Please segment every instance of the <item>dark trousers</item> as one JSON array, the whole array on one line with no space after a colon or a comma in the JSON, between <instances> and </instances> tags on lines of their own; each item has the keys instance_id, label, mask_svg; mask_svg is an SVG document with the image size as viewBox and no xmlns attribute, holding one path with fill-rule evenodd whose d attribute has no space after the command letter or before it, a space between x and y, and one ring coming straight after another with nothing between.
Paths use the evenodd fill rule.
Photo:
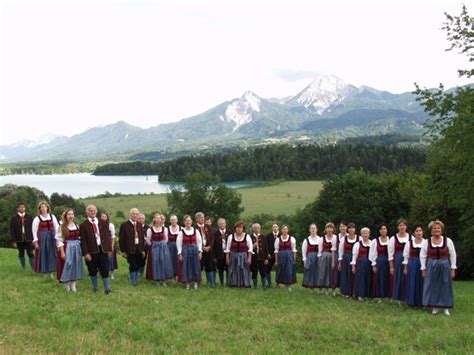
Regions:
<instances>
[{"instance_id":1,"label":"dark trousers","mask_svg":"<svg viewBox=\"0 0 474 355\"><path fill-rule=\"evenodd\" d=\"M209 252L203 252L202 254L201 269L206 271L207 272L214 272L216 271L216 267L213 255Z\"/></svg>"},{"instance_id":2,"label":"dark trousers","mask_svg":"<svg viewBox=\"0 0 474 355\"><path fill-rule=\"evenodd\" d=\"M144 268L146 266L146 262L147 254L148 254L146 248L145 250L145 256L143 257L140 252L135 252L139 254L138 263L138 268ZM135 270L133 271L139 271L137 270L139 269Z\"/></svg>"},{"instance_id":3,"label":"dark trousers","mask_svg":"<svg viewBox=\"0 0 474 355\"><path fill-rule=\"evenodd\" d=\"M19 256L20 257L24 257L25 255L25 250L30 258L34 256L33 252L32 243L31 241L28 241L24 242L16 242L18 250Z\"/></svg>"},{"instance_id":4,"label":"dark trousers","mask_svg":"<svg viewBox=\"0 0 474 355\"><path fill-rule=\"evenodd\" d=\"M93 277L96 276L98 271L99 271L100 274L102 278L108 278L109 274L109 265L108 254L103 252L98 252L100 253L91 254L91 261L86 261L86 264L88 269L89 275Z\"/></svg>"},{"instance_id":5,"label":"dark trousers","mask_svg":"<svg viewBox=\"0 0 474 355\"><path fill-rule=\"evenodd\" d=\"M275 263L275 257L273 256L268 259L268 264L266 266L266 274L271 274L273 267Z\"/></svg>"},{"instance_id":6,"label":"dark trousers","mask_svg":"<svg viewBox=\"0 0 474 355\"><path fill-rule=\"evenodd\" d=\"M252 279L256 279L258 275L259 272L260 274L260 275L263 279L266 275L267 271L267 265L264 264L264 260L258 260L255 258L253 258L252 261L251 265Z\"/></svg>"},{"instance_id":7,"label":"dark trousers","mask_svg":"<svg viewBox=\"0 0 474 355\"><path fill-rule=\"evenodd\" d=\"M145 259L144 257L143 259L141 252L140 253L137 249L134 254L127 254L127 259L129 266L129 271L132 272L138 272L139 268L141 264Z\"/></svg>"}]
</instances>

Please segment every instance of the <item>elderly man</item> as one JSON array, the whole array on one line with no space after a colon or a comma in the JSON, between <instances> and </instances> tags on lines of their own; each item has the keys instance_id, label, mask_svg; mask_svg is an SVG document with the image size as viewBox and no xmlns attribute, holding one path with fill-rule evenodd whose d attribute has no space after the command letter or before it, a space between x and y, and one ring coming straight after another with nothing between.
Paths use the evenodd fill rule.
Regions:
<instances>
[{"instance_id":1,"label":"elderly man","mask_svg":"<svg viewBox=\"0 0 474 355\"><path fill-rule=\"evenodd\" d=\"M132 208L130 211L130 219L127 221L121 224L119 234L119 243L122 254L123 257L127 259L129 266L130 278L132 286L136 286L138 281L138 276L139 266L145 256L145 246L143 226L138 220L139 218L139 212L137 208Z\"/></svg>"},{"instance_id":2,"label":"elderly man","mask_svg":"<svg viewBox=\"0 0 474 355\"><path fill-rule=\"evenodd\" d=\"M29 258L29 264L32 270L34 270L34 258L32 244L33 239L32 228L32 223L33 219L32 216L26 213L26 207L24 202L19 202L17 205L17 212L10 220L10 234L13 247L18 249L20 263L23 271L25 270L25 250Z\"/></svg>"},{"instance_id":3,"label":"elderly man","mask_svg":"<svg viewBox=\"0 0 474 355\"><path fill-rule=\"evenodd\" d=\"M97 272L99 271L103 281L105 294L110 294L109 265L108 258L112 252L111 240L109 232L109 224L96 218L97 212L97 208L93 205L89 205L86 209L87 218L80 226L81 245L83 254L91 280L94 292L98 290Z\"/></svg>"},{"instance_id":4,"label":"elderly man","mask_svg":"<svg viewBox=\"0 0 474 355\"><path fill-rule=\"evenodd\" d=\"M223 218L219 218L217 223L218 227L214 233L214 254L217 262L217 266L219 273L220 286L224 286L224 271L227 275L226 255L224 252L226 248L228 236L233 232L226 228L226 220Z\"/></svg>"},{"instance_id":5,"label":"elderly man","mask_svg":"<svg viewBox=\"0 0 474 355\"><path fill-rule=\"evenodd\" d=\"M261 225L255 222L252 226L252 233L251 237L253 246L253 252L254 254L252 258L251 268L253 284L253 288L257 288L257 283L258 273L260 273L262 285L262 289L266 289L266 272L268 261L269 256L268 249L268 244L266 236L261 235Z\"/></svg>"}]
</instances>

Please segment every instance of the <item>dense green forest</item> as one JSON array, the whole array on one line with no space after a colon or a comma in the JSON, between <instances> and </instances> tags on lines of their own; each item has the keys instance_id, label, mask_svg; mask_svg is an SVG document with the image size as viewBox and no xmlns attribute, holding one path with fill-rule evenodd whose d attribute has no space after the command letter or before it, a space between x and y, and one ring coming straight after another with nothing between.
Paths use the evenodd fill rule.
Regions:
<instances>
[{"instance_id":1,"label":"dense green forest","mask_svg":"<svg viewBox=\"0 0 474 355\"><path fill-rule=\"evenodd\" d=\"M32 174L44 175L53 174L91 173L99 163L80 163L65 161L57 161L32 162L20 163L11 163L0 165L0 175Z\"/></svg>"},{"instance_id":2,"label":"dense green forest","mask_svg":"<svg viewBox=\"0 0 474 355\"><path fill-rule=\"evenodd\" d=\"M206 170L219 177L223 181L250 180L273 180L277 179L300 180L310 180L326 178L332 174L343 174L352 169L361 169L370 173L377 173L408 168L419 170L425 162L426 151L420 148L368 145L356 145L346 144L325 146L311 145L301 145L293 146L292 145L270 145L226 153L219 153L182 157L172 160L160 162L132 162L113 164L108 164L95 168L94 175L160 175L160 181L183 181L184 177L191 172Z\"/></svg>"}]
</instances>

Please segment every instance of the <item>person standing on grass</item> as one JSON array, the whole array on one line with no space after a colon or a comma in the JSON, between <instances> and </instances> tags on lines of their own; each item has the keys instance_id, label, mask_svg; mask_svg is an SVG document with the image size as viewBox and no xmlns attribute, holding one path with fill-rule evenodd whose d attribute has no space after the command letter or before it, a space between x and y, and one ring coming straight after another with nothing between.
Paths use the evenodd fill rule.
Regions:
<instances>
[{"instance_id":1,"label":"person standing on grass","mask_svg":"<svg viewBox=\"0 0 474 355\"><path fill-rule=\"evenodd\" d=\"M181 228L178 224L178 219L176 215L170 215L170 224L167 228L168 240L167 244L171 260L173 271L174 277L176 278L178 274L178 255L176 243L177 237Z\"/></svg>"},{"instance_id":2,"label":"person standing on grass","mask_svg":"<svg viewBox=\"0 0 474 355\"><path fill-rule=\"evenodd\" d=\"M185 285L188 291L192 282L194 286L194 290L198 288L198 284L201 280L201 272L200 263L202 256L202 239L200 231L193 226L191 216L185 215L183 219L184 226L180 231L177 238L177 249L180 263L182 263L181 280Z\"/></svg>"},{"instance_id":3,"label":"person standing on grass","mask_svg":"<svg viewBox=\"0 0 474 355\"><path fill-rule=\"evenodd\" d=\"M262 288L265 289L266 287L266 270L268 262L268 253L267 244L265 236L261 235L261 225L255 222L252 226L252 233L251 237L253 248L252 250L253 252L251 267L253 286L256 289L258 286L258 273L260 273Z\"/></svg>"},{"instance_id":4,"label":"person standing on grass","mask_svg":"<svg viewBox=\"0 0 474 355\"><path fill-rule=\"evenodd\" d=\"M318 254L319 238L320 238L317 234L318 230L316 224L312 223L309 228L310 234L303 242L302 247L302 257L304 266L303 287L308 288L313 292L317 286L318 276L318 260L317 256Z\"/></svg>"},{"instance_id":5,"label":"person standing on grass","mask_svg":"<svg viewBox=\"0 0 474 355\"><path fill-rule=\"evenodd\" d=\"M336 296L335 278L336 262L337 236L334 235L335 226L332 222L328 222L325 227L325 235L319 239L318 254L318 280L317 284L320 289L320 292L323 293L331 288L333 296Z\"/></svg>"},{"instance_id":6,"label":"person standing on grass","mask_svg":"<svg viewBox=\"0 0 474 355\"><path fill-rule=\"evenodd\" d=\"M10 220L10 234L12 245L13 247L18 249L18 253L21 267L23 272L26 268L25 255L25 250L28 256L30 268L34 270L33 240L32 227L33 217L26 213L26 206L24 202L19 202L17 205L17 212Z\"/></svg>"},{"instance_id":7,"label":"person standing on grass","mask_svg":"<svg viewBox=\"0 0 474 355\"><path fill-rule=\"evenodd\" d=\"M144 231L145 229L139 221L139 210L136 208L132 208L129 213L130 217L127 221L121 224L119 234L119 242L122 256L127 259L129 266L130 279L132 286L136 286L138 283L138 276L140 265L142 265L142 261L145 257L145 246Z\"/></svg>"},{"instance_id":8,"label":"person standing on grass","mask_svg":"<svg viewBox=\"0 0 474 355\"><path fill-rule=\"evenodd\" d=\"M35 249L35 272L43 273L50 277L53 277L52 273L57 270L57 259L56 236L59 226L58 222L55 216L50 213L50 205L45 201L39 202L38 209L39 215L35 217L32 223L33 244Z\"/></svg>"},{"instance_id":9,"label":"person standing on grass","mask_svg":"<svg viewBox=\"0 0 474 355\"><path fill-rule=\"evenodd\" d=\"M142 258L139 258L138 263L138 272L140 276L144 276L144 272L147 258L147 250L145 247L144 253ZM143 231L143 236L147 236L147 232L150 227L146 224L146 219L145 214L139 213L139 215L137 221L141 224Z\"/></svg>"},{"instance_id":10,"label":"person standing on grass","mask_svg":"<svg viewBox=\"0 0 474 355\"><path fill-rule=\"evenodd\" d=\"M294 237L289 235L289 227L286 225L282 225L281 234L279 238L275 240L275 265L277 269L276 276L276 281L277 285L284 284L290 293L292 289L291 286L297 282L296 277L296 241Z\"/></svg>"},{"instance_id":11,"label":"person standing on grass","mask_svg":"<svg viewBox=\"0 0 474 355\"><path fill-rule=\"evenodd\" d=\"M371 244L370 237L370 229L364 226L361 230L362 239L355 244L353 248L351 266L352 264L352 271L355 276L354 279L354 295L359 301L363 301L371 296L371 286L372 272L371 263L369 259L369 249Z\"/></svg>"},{"instance_id":12,"label":"person standing on grass","mask_svg":"<svg viewBox=\"0 0 474 355\"><path fill-rule=\"evenodd\" d=\"M379 228L379 237L371 241L369 252L369 258L371 262L373 275L372 290L372 296L380 299L380 300L391 297L390 290L391 286L388 256L388 244L389 240L388 235L388 226L385 224L381 224Z\"/></svg>"},{"instance_id":13,"label":"person standing on grass","mask_svg":"<svg viewBox=\"0 0 474 355\"><path fill-rule=\"evenodd\" d=\"M228 278L227 282L229 287L248 288L250 287L250 267L252 260L252 249L253 247L251 238L245 231L245 226L242 221L238 221L234 226L234 232L228 237L226 249L226 260L228 268Z\"/></svg>"},{"instance_id":14,"label":"person standing on grass","mask_svg":"<svg viewBox=\"0 0 474 355\"><path fill-rule=\"evenodd\" d=\"M353 281L354 275L352 271L351 261L353 257L352 253L354 245L360 240L356 233L356 227L354 223L349 223L348 226L349 234L345 234L340 240L338 252L338 269L340 273L340 293L346 298L350 298L353 294L353 288L354 284ZM341 230L345 230L342 227ZM341 226L343 225L341 222Z\"/></svg>"},{"instance_id":15,"label":"person standing on grass","mask_svg":"<svg viewBox=\"0 0 474 355\"><path fill-rule=\"evenodd\" d=\"M76 281L84 278L82 255L79 226L74 221L75 217L73 209L67 209L62 215L62 224L56 237L57 241L57 245L59 253L58 262L57 278L59 282L64 284L67 291L72 292L76 292Z\"/></svg>"},{"instance_id":16,"label":"person standing on grass","mask_svg":"<svg viewBox=\"0 0 474 355\"><path fill-rule=\"evenodd\" d=\"M216 286L215 280L216 266L214 255L214 234L213 229L211 225L205 223L205 215L201 212L196 212L195 217L196 223L194 227L199 231L202 238L202 251L201 270L205 270L207 284L211 286L211 288L215 288Z\"/></svg>"},{"instance_id":17,"label":"person standing on grass","mask_svg":"<svg viewBox=\"0 0 474 355\"><path fill-rule=\"evenodd\" d=\"M388 257L390 265L390 273L393 277L392 290L392 299L398 301L399 304L406 299L406 277L403 271L403 251L406 243L410 241L411 237L407 231L408 224L404 218L397 221L398 233L390 238L388 246Z\"/></svg>"},{"instance_id":18,"label":"person standing on grass","mask_svg":"<svg viewBox=\"0 0 474 355\"><path fill-rule=\"evenodd\" d=\"M164 225L163 215L159 214L155 214L153 218L153 225L148 229L146 237L146 243L148 247L148 257L146 275L146 279L156 281L166 288L166 280L173 279L174 275L171 259L168 246L168 230Z\"/></svg>"},{"instance_id":19,"label":"person standing on grass","mask_svg":"<svg viewBox=\"0 0 474 355\"><path fill-rule=\"evenodd\" d=\"M272 232L270 233L266 236L267 242L267 247L269 255L266 273L267 281L267 288L271 288L272 286L272 270L275 263L275 255L274 250L275 240L281 235L279 231L279 226L276 222L272 226Z\"/></svg>"},{"instance_id":20,"label":"person standing on grass","mask_svg":"<svg viewBox=\"0 0 474 355\"><path fill-rule=\"evenodd\" d=\"M414 231L414 237L408 242L405 245L403 253L404 259L403 263L404 265L404 273L407 278L406 302L409 306L416 307L422 307L423 279L421 269L420 254L421 248L424 242L423 234L423 227L420 225L416 225Z\"/></svg>"},{"instance_id":21,"label":"person standing on grass","mask_svg":"<svg viewBox=\"0 0 474 355\"><path fill-rule=\"evenodd\" d=\"M424 279L423 294L423 306L432 308L432 314L436 315L440 308L444 308L444 314L450 316L449 308L453 308L453 293L452 280L455 276L456 268L456 251L453 243L450 238L443 236L444 226L443 222L437 220L430 222L428 227L431 232L431 237L424 241L420 253L422 275Z\"/></svg>"},{"instance_id":22,"label":"person standing on grass","mask_svg":"<svg viewBox=\"0 0 474 355\"><path fill-rule=\"evenodd\" d=\"M98 270L103 280L105 294L109 294L111 292L109 274L109 258L112 252L110 233L109 226L106 222L102 221L97 218L97 208L93 205L89 205L86 209L87 218L79 227L80 231L82 252L86 263L91 280L94 292L97 292L98 288L97 274Z\"/></svg>"},{"instance_id":23,"label":"person standing on grass","mask_svg":"<svg viewBox=\"0 0 474 355\"><path fill-rule=\"evenodd\" d=\"M214 232L214 255L216 259L216 265L218 270L219 276L220 285L221 287L225 285L224 278L224 271L226 275L226 279L228 279L228 271L226 261L226 256L225 251L226 249L228 236L231 234L231 231L226 228L226 220L223 218L219 218L217 222L218 228Z\"/></svg>"},{"instance_id":24,"label":"person standing on grass","mask_svg":"<svg viewBox=\"0 0 474 355\"><path fill-rule=\"evenodd\" d=\"M111 244L112 252L110 256L109 257L109 276L112 281L114 278L114 271L118 269L117 251L116 250L115 243L116 235L115 228L114 224L110 222L110 220L109 215L105 212L101 212L100 215L100 220L105 222L109 227L109 232L111 240Z\"/></svg>"}]
</instances>

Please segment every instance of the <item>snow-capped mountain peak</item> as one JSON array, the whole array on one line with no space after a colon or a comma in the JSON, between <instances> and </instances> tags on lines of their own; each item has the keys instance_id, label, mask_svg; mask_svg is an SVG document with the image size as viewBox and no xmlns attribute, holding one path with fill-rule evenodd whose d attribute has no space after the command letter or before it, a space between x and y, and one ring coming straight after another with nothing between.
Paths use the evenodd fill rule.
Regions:
<instances>
[{"instance_id":1,"label":"snow-capped mountain peak","mask_svg":"<svg viewBox=\"0 0 474 355\"><path fill-rule=\"evenodd\" d=\"M350 96L356 89L354 86L347 84L341 79L333 75L320 75L302 91L294 97L291 101L296 104L305 106L307 108L312 108L320 115L332 105Z\"/></svg>"},{"instance_id":2,"label":"snow-capped mountain peak","mask_svg":"<svg viewBox=\"0 0 474 355\"><path fill-rule=\"evenodd\" d=\"M225 119L229 122L233 122L236 124L232 131L235 131L241 126L251 122L253 118L252 115L255 112L260 112L261 98L254 93L250 91L246 91L241 98L233 100L227 107L225 113Z\"/></svg>"},{"instance_id":3,"label":"snow-capped mountain peak","mask_svg":"<svg viewBox=\"0 0 474 355\"><path fill-rule=\"evenodd\" d=\"M11 145L12 147L16 147L33 148L40 145L43 145L51 143L54 139L58 138L63 136L55 134L49 133L48 134L44 134L34 140L26 139L27 140L22 140Z\"/></svg>"}]
</instances>

